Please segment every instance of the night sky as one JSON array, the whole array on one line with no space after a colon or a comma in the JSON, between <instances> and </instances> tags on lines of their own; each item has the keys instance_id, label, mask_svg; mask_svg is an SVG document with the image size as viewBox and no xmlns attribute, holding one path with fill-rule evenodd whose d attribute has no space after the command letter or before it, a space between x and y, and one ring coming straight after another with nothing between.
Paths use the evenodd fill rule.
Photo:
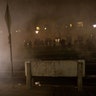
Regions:
<instances>
[{"instance_id":1,"label":"night sky","mask_svg":"<svg viewBox=\"0 0 96 96\"><path fill-rule=\"evenodd\" d=\"M96 7L96 5L95 0L94 1L92 0L88 1L90 0L8 0L10 11L11 19L11 26L13 31L14 31L19 28L21 28L25 26L27 25L25 24L29 24L27 23L31 21L36 22L38 22L35 20L38 20L42 18L55 18L59 21L63 21L62 20L65 22L71 21L74 20L72 21L87 20L85 21L90 20L88 21L93 22L95 23L96 21L95 19L96 15L96 11L95 13ZM3 23L0 23L1 26L0 29L6 30L5 29L6 26L4 18L6 6L6 2L7 0L0 0L0 21Z\"/></svg>"}]
</instances>

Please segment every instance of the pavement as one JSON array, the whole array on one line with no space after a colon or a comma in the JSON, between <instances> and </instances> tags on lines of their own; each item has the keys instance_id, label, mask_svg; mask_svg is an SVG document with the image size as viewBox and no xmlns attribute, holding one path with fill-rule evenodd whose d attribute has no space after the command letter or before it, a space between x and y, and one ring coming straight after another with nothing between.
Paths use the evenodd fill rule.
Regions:
<instances>
[{"instance_id":1,"label":"pavement","mask_svg":"<svg viewBox=\"0 0 96 96\"><path fill-rule=\"evenodd\" d=\"M26 83L24 79L22 80L17 79L19 78L11 79L7 78L4 78L0 79L0 96L96 96L96 86L83 86L83 88L81 92L78 92L77 88L78 90L77 86L71 85L43 85L37 86L39 85L34 86L33 85L31 89L29 89L26 87Z\"/></svg>"}]
</instances>

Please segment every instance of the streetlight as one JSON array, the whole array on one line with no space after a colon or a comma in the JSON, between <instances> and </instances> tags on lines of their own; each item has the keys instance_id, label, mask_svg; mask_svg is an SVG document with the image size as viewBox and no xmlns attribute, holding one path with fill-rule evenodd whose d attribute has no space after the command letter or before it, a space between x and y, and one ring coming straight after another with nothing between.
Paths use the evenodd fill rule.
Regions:
<instances>
[{"instance_id":1,"label":"streetlight","mask_svg":"<svg viewBox=\"0 0 96 96\"><path fill-rule=\"evenodd\" d=\"M96 24L95 25L94 23L93 28L96 28Z\"/></svg>"},{"instance_id":2,"label":"streetlight","mask_svg":"<svg viewBox=\"0 0 96 96\"><path fill-rule=\"evenodd\" d=\"M40 28L41 27L36 27L36 31L37 29L39 32Z\"/></svg>"},{"instance_id":3,"label":"streetlight","mask_svg":"<svg viewBox=\"0 0 96 96\"><path fill-rule=\"evenodd\" d=\"M37 30L34 32L37 34L40 32Z\"/></svg>"}]
</instances>

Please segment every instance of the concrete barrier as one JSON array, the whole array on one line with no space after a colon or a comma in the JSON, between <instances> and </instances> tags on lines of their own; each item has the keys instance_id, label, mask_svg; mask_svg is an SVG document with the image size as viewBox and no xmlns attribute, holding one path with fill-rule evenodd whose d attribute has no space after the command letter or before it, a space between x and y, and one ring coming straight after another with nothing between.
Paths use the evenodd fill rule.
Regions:
<instances>
[{"instance_id":1,"label":"concrete barrier","mask_svg":"<svg viewBox=\"0 0 96 96\"><path fill-rule=\"evenodd\" d=\"M25 62L25 70L26 82L27 86L31 86L30 87L32 86L28 83L30 82L31 84L30 76L43 76L58 77L67 77L65 76L70 77L78 77L77 80L78 91L81 91L82 89L82 77L86 76L85 75L85 61L83 60L48 60L50 61L46 60L32 60L34 61L29 61Z\"/></svg>"}]
</instances>

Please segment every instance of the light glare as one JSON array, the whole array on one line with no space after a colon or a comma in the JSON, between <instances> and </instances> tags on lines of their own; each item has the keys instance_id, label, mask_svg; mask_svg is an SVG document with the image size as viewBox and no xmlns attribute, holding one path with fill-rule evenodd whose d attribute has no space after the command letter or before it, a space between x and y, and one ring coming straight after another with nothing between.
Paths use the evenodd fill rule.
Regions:
<instances>
[{"instance_id":1,"label":"light glare","mask_svg":"<svg viewBox=\"0 0 96 96\"><path fill-rule=\"evenodd\" d=\"M37 30L34 32L37 34L40 32Z\"/></svg>"},{"instance_id":2,"label":"light glare","mask_svg":"<svg viewBox=\"0 0 96 96\"><path fill-rule=\"evenodd\" d=\"M44 29L45 30L47 30L46 26Z\"/></svg>"},{"instance_id":3,"label":"light glare","mask_svg":"<svg viewBox=\"0 0 96 96\"><path fill-rule=\"evenodd\" d=\"M40 27L36 27L36 30L40 30Z\"/></svg>"},{"instance_id":4,"label":"light glare","mask_svg":"<svg viewBox=\"0 0 96 96\"><path fill-rule=\"evenodd\" d=\"M93 27L96 28L96 24L94 24Z\"/></svg>"}]
</instances>

